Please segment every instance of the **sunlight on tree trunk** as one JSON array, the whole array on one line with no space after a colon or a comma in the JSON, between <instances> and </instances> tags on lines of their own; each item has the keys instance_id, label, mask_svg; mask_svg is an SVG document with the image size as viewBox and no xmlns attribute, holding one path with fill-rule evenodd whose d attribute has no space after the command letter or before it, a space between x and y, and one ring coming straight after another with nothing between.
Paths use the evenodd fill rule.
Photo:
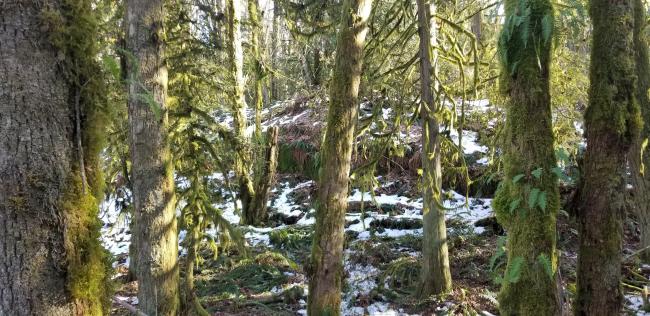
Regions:
<instances>
[{"instance_id":1,"label":"sunlight on tree trunk","mask_svg":"<svg viewBox=\"0 0 650 316\"><path fill-rule=\"evenodd\" d=\"M423 123L422 142L422 151L421 155L423 172L422 181L423 189L423 259L421 283L418 292L420 297L425 298L433 294L441 294L451 291L451 277L447 241L447 235L444 210L441 206L441 186L442 180L440 160L439 124L435 115L437 107L433 89L435 77L437 57L434 50L437 41L436 36L436 26L433 17L435 13L435 5L433 1L417 0L418 12L421 97L420 115Z\"/></svg>"},{"instance_id":2,"label":"sunlight on tree trunk","mask_svg":"<svg viewBox=\"0 0 650 316\"><path fill-rule=\"evenodd\" d=\"M168 142L168 115L166 107L167 83L167 70L164 57L165 38L163 1L155 0L129 0L126 7L127 41L127 49L132 56L129 68L128 93L131 163L136 226L134 233L137 237L138 269L137 269L139 309L149 315L176 315L180 305L178 259L178 242L172 160Z\"/></svg>"},{"instance_id":3,"label":"sunlight on tree trunk","mask_svg":"<svg viewBox=\"0 0 650 316\"><path fill-rule=\"evenodd\" d=\"M252 202L255 194L253 183L251 176L251 158L248 138L246 135L246 103L244 95L243 60L243 53L241 39L240 21L241 9L241 0L226 0L228 42L227 47L228 57L230 64L230 75L232 87L228 94L230 98L235 134L237 138L245 143L245 146L240 146L236 154L234 167L236 175L239 180L239 198L242 204L242 219L244 224L253 224L249 221Z\"/></svg>"},{"instance_id":4,"label":"sunlight on tree trunk","mask_svg":"<svg viewBox=\"0 0 650 316\"><path fill-rule=\"evenodd\" d=\"M340 315L343 265L344 226L347 201L352 149L354 145L354 131L357 119L359 86L361 79L364 43L367 30L367 21L371 8L372 0L344 0L342 8L340 27L338 35L335 67L330 88L330 100L326 130L321 149L321 165L318 196L319 205L317 210L315 231L312 248L308 305L308 315Z\"/></svg>"},{"instance_id":5,"label":"sunlight on tree trunk","mask_svg":"<svg viewBox=\"0 0 650 316\"><path fill-rule=\"evenodd\" d=\"M263 82L265 75L265 70L262 61L262 56L260 44L260 37L262 32L262 28L260 18L258 0L248 0L248 11L251 29L250 39L251 53L253 60L254 93L253 98L255 106L255 137L257 143L261 142L262 134L261 122L263 102Z\"/></svg>"}]
</instances>

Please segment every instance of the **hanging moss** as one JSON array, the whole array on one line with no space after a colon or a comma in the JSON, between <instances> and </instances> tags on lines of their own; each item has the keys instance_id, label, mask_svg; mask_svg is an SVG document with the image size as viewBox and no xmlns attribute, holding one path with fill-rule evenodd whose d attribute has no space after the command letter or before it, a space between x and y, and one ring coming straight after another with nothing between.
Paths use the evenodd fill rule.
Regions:
<instances>
[{"instance_id":1,"label":"hanging moss","mask_svg":"<svg viewBox=\"0 0 650 316\"><path fill-rule=\"evenodd\" d=\"M98 52L97 42L98 34L97 13L93 11L91 2L82 0L64 0L44 6L41 16L43 25L53 46L58 50L59 62L57 66L70 87L68 98L71 110L75 115L72 119L73 152L71 158L72 172L67 181L66 189L60 201L64 227L64 236L68 275L67 288L81 313L85 315L101 315L109 312L111 292L110 277L112 273L110 255L102 246L100 240L101 223L98 217L98 202L103 194L103 178L100 167L99 154L105 144L105 123L109 114L103 72L96 59Z\"/></svg>"},{"instance_id":2,"label":"hanging moss","mask_svg":"<svg viewBox=\"0 0 650 316\"><path fill-rule=\"evenodd\" d=\"M110 254L101 246L100 235L101 222L98 217L98 210L97 201L91 193L82 193L81 178L77 172L68 180L67 191L63 197L61 206L63 211L65 226L65 248L68 267L68 282L67 287L74 299L79 301L84 311L84 315L104 315L110 306L110 295L112 291L110 283L110 277L112 273Z\"/></svg>"}]
</instances>

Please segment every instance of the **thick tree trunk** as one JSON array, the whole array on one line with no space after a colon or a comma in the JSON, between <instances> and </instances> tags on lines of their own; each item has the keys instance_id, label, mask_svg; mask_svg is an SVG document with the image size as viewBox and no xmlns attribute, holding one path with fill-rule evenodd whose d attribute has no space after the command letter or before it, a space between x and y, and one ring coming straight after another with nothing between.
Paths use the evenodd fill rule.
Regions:
<instances>
[{"instance_id":1,"label":"thick tree trunk","mask_svg":"<svg viewBox=\"0 0 650 316\"><path fill-rule=\"evenodd\" d=\"M650 152L650 148L647 143L650 138L650 101L647 92L650 88L650 64L648 50L648 41L645 31L646 21L645 7L642 0L634 0L635 9L634 30L634 39L637 81L636 96L640 108L641 114L645 123L639 137L635 141L633 149L630 154L630 165L632 172L632 180L634 188L635 211L639 222L640 234L640 247L642 250L640 256L644 263L650 263Z\"/></svg>"},{"instance_id":2,"label":"thick tree trunk","mask_svg":"<svg viewBox=\"0 0 650 316\"><path fill-rule=\"evenodd\" d=\"M322 147L318 198L319 202L316 218L316 226L312 250L308 305L308 315L340 315L345 214L347 209L347 200L350 168L358 106L358 93L362 70L363 47L367 30L367 21L371 7L371 0L344 0L342 7L342 14L337 43L335 67L330 89L330 102L327 123L327 128Z\"/></svg>"},{"instance_id":3,"label":"thick tree trunk","mask_svg":"<svg viewBox=\"0 0 650 316\"><path fill-rule=\"evenodd\" d=\"M167 90L167 71L164 59L164 47L165 33L163 27L164 17L163 0L128 0L126 9L127 37L127 49L134 59L129 66L128 103L129 108L130 144L135 222L135 232L138 251L137 266L137 277L139 284L139 309L149 315L174 315L178 313L180 299L179 294L178 242L174 192L173 169L167 135L167 113L165 105Z\"/></svg>"},{"instance_id":4,"label":"thick tree trunk","mask_svg":"<svg viewBox=\"0 0 650 316\"><path fill-rule=\"evenodd\" d=\"M246 109L246 103L244 94L243 61L243 53L241 39L240 21L241 17L241 0L226 0L226 7L228 24L227 28L228 38L227 52L230 63L230 72L232 89L229 93L235 133L238 139L243 140L248 144L246 133L247 124ZM243 214L242 219L244 224L252 224L246 220L251 217L246 213L251 212L251 206L255 195L253 183L251 176L250 154L248 146L240 146L235 159L235 172L238 178L239 184L239 198L242 204L242 210Z\"/></svg>"},{"instance_id":5,"label":"thick tree trunk","mask_svg":"<svg viewBox=\"0 0 650 316\"><path fill-rule=\"evenodd\" d=\"M62 1L23 1L9 0L3 2L0 11L0 133L0 258L0 315L36 315L57 316L102 314L103 308L98 304L103 278L103 254L98 241L97 205L89 190L82 191L79 164L79 133L85 122L76 122L75 108L86 117L89 113L84 111L85 100L77 97L80 88L67 79L77 74L64 73L62 57L71 58L50 43L49 36L60 36L45 17L55 17L59 28L75 28L78 22L62 7ZM88 167L93 166L95 152L90 151L86 154ZM90 10L81 3L75 10Z\"/></svg>"},{"instance_id":6,"label":"thick tree trunk","mask_svg":"<svg viewBox=\"0 0 650 316\"><path fill-rule=\"evenodd\" d=\"M441 203L441 186L442 180L440 161L440 144L438 139L439 125L435 116L436 104L434 99L433 82L436 58L432 48L436 46L435 21L432 17L435 12L435 5L432 1L417 0L418 11L420 70L421 94L422 103L420 113L423 122L422 155L424 199L423 208L423 257L422 274L419 295L424 298L434 294L442 294L451 290L451 275L450 271L445 218L444 210L440 207Z\"/></svg>"},{"instance_id":7,"label":"thick tree trunk","mask_svg":"<svg viewBox=\"0 0 650 316\"><path fill-rule=\"evenodd\" d=\"M505 133L503 144L505 177L494 199L494 207L498 220L508 232L507 249L508 261L499 296L499 308L502 315L561 315L562 306L558 283L558 259L556 245L556 218L559 208L559 196L557 175L553 171L556 166L549 87L549 67L552 37L553 10L550 0L527 0L522 4L530 11L528 24L515 22L520 18L520 1L508 0L506 4L506 21L499 45L508 48L501 52L502 72L502 83L508 97Z\"/></svg>"},{"instance_id":8,"label":"thick tree trunk","mask_svg":"<svg viewBox=\"0 0 650 316\"><path fill-rule=\"evenodd\" d=\"M626 158L641 125L638 105L635 99L635 73L633 31L634 23L633 0L626 0L613 2L608 0L592 0L590 10L593 26L593 37L591 58L589 106L585 115L587 147L584 160L581 194L581 205L579 213L580 242L577 273L578 290L575 309L576 315L618 315L622 306L622 295L620 287L624 212Z\"/></svg>"},{"instance_id":9,"label":"thick tree trunk","mask_svg":"<svg viewBox=\"0 0 650 316\"><path fill-rule=\"evenodd\" d=\"M266 147L266 152L264 158L264 164L257 181L255 198L253 200L252 211L247 214L252 217L245 221L252 223L252 225L258 225L265 221L267 217L267 202L270 196L271 190L275 182L277 166L278 164L278 137L279 129L276 125L268 129L266 138L267 142Z\"/></svg>"}]
</instances>

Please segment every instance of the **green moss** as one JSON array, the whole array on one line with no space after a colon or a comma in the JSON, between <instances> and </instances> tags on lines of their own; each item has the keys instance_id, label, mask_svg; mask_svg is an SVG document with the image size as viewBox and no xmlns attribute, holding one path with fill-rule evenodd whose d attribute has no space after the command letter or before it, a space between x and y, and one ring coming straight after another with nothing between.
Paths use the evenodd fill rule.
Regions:
<instances>
[{"instance_id":1,"label":"green moss","mask_svg":"<svg viewBox=\"0 0 650 316\"><path fill-rule=\"evenodd\" d=\"M508 97L506 122L503 143L504 179L496 193L493 206L500 224L504 226L508 235L507 247L508 262L505 275L500 280L502 285L499 297L499 307L502 315L554 315L559 311L559 295L555 281L557 276L556 229L556 217L559 207L558 179L553 170L556 166L549 88L549 69L553 20L553 10L549 0L526 0L522 1L508 0L506 4L506 21L499 40L502 68L502 90Z\"/></svg>"},{"instance_id":2,"label":"green moss","mask_svg":"<svg viewBox=\"0 0 650 316\"><path fill-rule=\"evenodd\" d=\"M84 315L101 315L109 312L111 292L110 277L112 273L109 253L100 244L100 233L101 223L98 217L98 198L103 195L103 178L100 166L99 153L105 145L105 126L109 113L104 74L97 61L98 47L96 40L88 40L98 38L98 22L97 13L93 11L92 2L80 0L62 0L59 7L45 5L41 13L41 20L50 42L59 53L59 68L64 78L69 84L69 102L73 117L72 123L81 125L78 132L76 126L70 126L75 131L72 161L73 170L67 181L65 191L60 201L65 228L64 237L68 274L67 287L78 308L82 309ZM86 184L82 182L81 163L83 161ZM81 139L82 160L79 154L77 139ZM76 122L77 110L80 122Z\"/></svg>"},{"instance_id":3,"label":"green moss","mask_svg":"<svg viewBox=\"0 0 650 316\"><path fill-rule=\"evenodd\" d=\"M63 210L65 225L65 248L68 267L68 282L67 287L74 299L80 301L86 315L101 315L108 311L110 304L110 296L111 292L110 279L112 272L109 253L102 246L100 240L100 233L101 223L98 217L97 199L89 193L83 194L80 175L76 174L68 182L68 190L64 196L61 205Z\"/></svg>"}]
</instances>

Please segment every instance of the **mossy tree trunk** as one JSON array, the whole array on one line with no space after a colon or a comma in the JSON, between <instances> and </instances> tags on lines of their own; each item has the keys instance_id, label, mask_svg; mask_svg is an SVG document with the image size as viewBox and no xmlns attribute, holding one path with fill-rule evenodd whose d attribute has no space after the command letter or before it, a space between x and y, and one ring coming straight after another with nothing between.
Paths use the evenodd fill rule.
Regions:
<instances>
[{"instance_id":1,"label":"mossy tree trunk","mask_svg":"<svg viewBox=\"0 0 650 316\"><path fill-rule=\"evenodd\" d=\"M338 32L335 66L330 88L330 101L327 122L327 128L321 149L321 165L318 198L319 204L316 216L316 224L311 257L308 308L308 315L340 315L343 265L344 227L352 153L354 142L354 131L357 117L359 84L361 79L364 43L367 30L367 21L371 7L371 0L345 0L342 6L340 27Z\"/></svg>"},{"instance_id":2,"label":"mossy tree trunk","mask_svg":"<svg viewBox=\"0 0 650 316\"><path fill-rule=\"evenodd\" d=\"M268 129L266 137L266 152L264 158L263 165L260 171L256 186L256 194L251 205L252 211L247 214L252 217L246 220L254 225L258 225L267 219L267 202L270 196L271 190L275 182L276 174L278 163L278 141L279 127L273 126Z\"/></svg>"},{"instance_id":3,"label":"mossy tree trunk","mask_svg":"<svg viewBox=\"0 0 650 316\"><path fill-rule=\"evenodd\" d=\"M593 23L593 36L591 57L589 103L585 116L587 148L584 159L579 217L580 239L577 273L578 292L575 307L575 315L618 315L622 310L622 294L620 289L624 210L626 158L640 127L639 109L635 96L636 81L633 33L634 23L633 0L614 1L606 0L592 0L590 12Z\"/></svg>"},{"instance_id":4,"label":"mossy tree trunk","mask_svg":"<svg viewBox=\"0 0 650 316\"><path fill-rule=\"evenodd\" d=\"M149 315L174 315L178 312L180 300L179 293L178 242L172 161L168 141L168 123L166 106L167 82L167 71L164 59L165 34L163 0L128 0L126 5L127 49L133 57L129 64L128 93L130 144L135 222L135 231L138 251L137 268L139 309Z\"/></svg>"},{"instance_id":5,"label":"mossy tree trunk","mask_svg":"<svg viewBox=\"0 0 650 316\"><path fill-rule=\"evenodd\" d=\"M231 111L236 137L244 142L245 146L239 146L236 154L234 170L238 179L239 185L239 198L242 204L242 219L244 224L254 224L246 219L252 218L247 214L252 210L251 206L255 195L254 186L251 175L251 158L248 138L246 135L247 119L246 114L246 103L244 94L243 61L243 53L241 39L240 21L241 17L241 0L226 0L227 33L228 37L227 51L230 67L230 81L232 85L228 95L230 99Z\"/></svg>"},{"instance_id":6,"label":"mossy tree trunk","mask_svg":"<svg viewBox=\"0 0 650 316\"><path fill-rule=\"evenodd\" d=\"M435 21L432 16L435 12L435 5L433 1L417 0L418 12L420 69L421 99L420 115L423 123L422 147L423 149L422 158L423 175L422 180L424 201L423 206L423 259L421 283L418 294L423 298L435 294L441 294L451 291L451 276L449 262L445 217L444 211L441 206L441 186L440 143L438 138L439 124L435 115L437 108L433 92L436 57L432 50L436 44Z\"/></svg>"},{"instance_id":7,"label":"mossy tree trunk","mask_svg":"<svg viewBox=\"0 0 650 316\"><path fill-rule=\"evenodd\" d=\"M262 61L262 51L260 45L260 38L262 31L262 27L260 19L259 6L257 0L248 0L248 11L251 30L250 40L251 54L253 59L254 85L254 94L253 98L255 105L255 135L257 142L261 142L262 136L261 120L263 103L263 81L265 77L265 70Z\"/></svg>"},{"instance_id":8,"label":"mossy tree trunk","mask_svg":"<svg viewBox=\"0 0 650 316\"><path fill-rule=\"evenodd\" d=\"M278 64L278 52L280 48L279 42L280 34L281 30L279 20L280 22L281 9L279 1L274 1L273 16L271 36L270 41L271 41L270 46L271 51L270 54L270 63L272 71L269 74L270 91L270 95L269 100L272 102L281 98L279 89L277 79L274 73Z\"/></svg>"},{"instance_id":9,"label":"mossy tree trunk","mask_svg":"<svg viewBox=\"0 0 650 316\"><path fill-rule=\"evenodd\" d=\"M635 140L633 149L630 155L630 165L632 172L632 180L634 188L635 210L639 223L640 233L640 248L643 249L640 256L644 263L650 263L650 149L647 145L650 138L650 100L648 96L648 91L650 88L650 65L649 61L647 33L645 32L646 24L645 6L642 0L634 0L635 9L634 30L634 42L635 52L637 81L636 96L640 109L644 124L639 137Z\"/></svg>"},{"instance_id":10,"label":"mossy tree trunk","mask_svg":"<svg viewBox=\"0 0 650 316\"><path fill-rule=\"evenodd\" d=\"M506 0L506 19L499 41L502 69L501 88L508 98L505 131L503 140L504 178L496 194L493 204L498 220L507 231L507 253L508 261L498 297L501 315L560 315L562 308L559 286L558 261L556 246L556 218L559 207L559 196L550 99L549 88L549 67L554 16L550 0Z\"/></svg>"},{"instance_id":11,"label":"mossy tree trunk","mask_svg":"<svg viewBox=\"0 0 650 316\"><path fill-rule=\"evenodd\" d=\"M90 3L70 3L62 0L44 1L20 1L11 0L3 2L0 17L0 133L0 270L0 315L66 315L100 315L108 309L106 287L106 254L99 243L100 223L97 217L98 209L95 194L100 195L97 149L99 141L89 131L101 133L101 128L93 130L96 100L92 91L79 89L82 81L95 89L98 79L87 78L87 69L98 70L92 64L96 50L93 42L76 43L78 36L92 38L97 35L95 25L83 19L92 19ZM82 165L79 155L82 151L86 160ZM87 176L87 182L82 182L82 169ZM71 63L78 66L74 69L70 68Z\"/></svg>"},{"instance_id":12,"label":"mossy tree trunk","mask_svg":"<svg viewBox=\"0 0 650 316\"><path fill-rule=\"evenodd\" d=\"M194 267L198 259L201 240L201 226L203 220L201 214L196 214L192 216L192 222L189 226L189 232L187 236L188 240L188 251L185 263L186 272L184 286L184 315L208 316L210 315L202 306L196 293L194 274Z\"/></svg>"}]
</instances>

